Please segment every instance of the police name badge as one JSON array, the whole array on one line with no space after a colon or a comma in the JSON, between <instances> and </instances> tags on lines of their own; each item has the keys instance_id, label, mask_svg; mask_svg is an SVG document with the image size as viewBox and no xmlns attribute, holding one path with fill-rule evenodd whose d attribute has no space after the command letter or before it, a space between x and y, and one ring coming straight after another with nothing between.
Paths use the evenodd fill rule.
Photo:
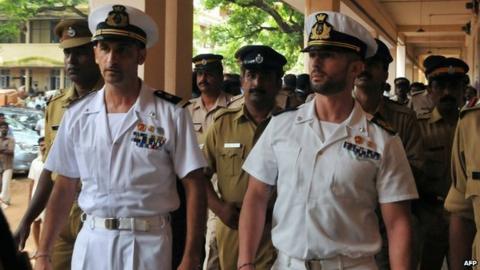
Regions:
<instances>
[{"instance_id":1,"label":"police name badge","mask_svg":"<svg viewBox=\"0 0 480 270\"><path fill-rule=\"evenodd\" d=\"M224 148L240 148L241 146L241 144L239 143L225 143L224 146Z\"/></svg>"},{"instance_id":2,"label":"police name badge","mask_svg":"<svg viewBox=\"0 0 480 270\"><path fill-rule=\"evenodd\" d=\"M155 127L151 125L147 125L141 122L139 122L136 127L133 133L131 140L137 147L151 149L158 149L165 144L166 140L167 140L164 135L164 129L160 127Z\"/></svg>"}]
</instances>

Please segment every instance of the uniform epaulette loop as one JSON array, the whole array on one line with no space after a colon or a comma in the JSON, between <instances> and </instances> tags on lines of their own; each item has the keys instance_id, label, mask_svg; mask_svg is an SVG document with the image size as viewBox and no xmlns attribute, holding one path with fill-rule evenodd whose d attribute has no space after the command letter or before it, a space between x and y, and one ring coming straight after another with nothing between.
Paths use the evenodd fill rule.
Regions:
<instances>
[{"instance_id":1,"label":"uniform epaulette loop","mask_svg":"<svg viewBox=\"0 0 480 270\"><path fill-rule=\"evenodd\" d=\"M183 108L190 104L188 100L183 100L181 97L173 95L164 91L160 90L156 90L154 93L154 95L165 100L170 102L178 106Z\"/></svg>"},{"instance_id":2,"label":"uniform epaulette loop","mask_svg":"<svg viewBox=\"0 0 480 270\"><path fill-rule=\"evenodd\" d=\"M229 113L235 113L242 109L243 108L241 105L240 107L226 108L222 108L217 111L214 115L214 121L215 121L222 116Z\"/></svg>"}]
</instances>

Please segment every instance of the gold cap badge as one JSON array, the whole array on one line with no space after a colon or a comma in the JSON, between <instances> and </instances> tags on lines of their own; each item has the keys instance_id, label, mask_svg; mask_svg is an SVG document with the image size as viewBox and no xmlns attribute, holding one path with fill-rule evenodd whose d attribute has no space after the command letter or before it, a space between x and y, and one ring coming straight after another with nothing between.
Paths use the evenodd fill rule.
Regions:
<instances>
[{"instance_id":1,"label":"gold cap badge","mask_svg":"<svg viewBox=\"0 0 480 270\"><path fill-rule=\"evenodd\" d=\"M128 13L124 10L126 10L125 6L119 5L114 5L112 8L113 10L109 12L108 16L105 22L110 26L119 27L125 27L129 25L129 20Z\"/></svg>"},{"instance_id":2,"label":"gold cap badge","mask_svg":"<svg viewBox=\"0 0 480 270\"><path fill-rule=\"evenodd\" d=\"M320 13L315 16L316 20L316 21L312 27L312 29L310 35L309 40L321 40L330 38L330 32L332 29L331 25L325 20L328 18L328 15L324 13Z\"/></svg>"}]
</instances>

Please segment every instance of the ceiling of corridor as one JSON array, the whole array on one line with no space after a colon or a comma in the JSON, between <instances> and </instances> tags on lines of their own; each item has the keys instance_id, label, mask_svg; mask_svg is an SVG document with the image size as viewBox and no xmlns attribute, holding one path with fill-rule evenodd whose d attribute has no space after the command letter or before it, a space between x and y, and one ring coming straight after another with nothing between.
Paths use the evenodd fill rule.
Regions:
<instances>
[{"instance_id":1,"label":"ceiling of corridor","mask_svg":"<svg viewBox=\"0 0 480 270\"><path fill-rule=\"evenodd\" d=\"M406 44L407 48L415 57L420 57L428 53L441 54L455 56L461 56L465 49L465 40L467 36L466 32L462 29L473 17L473 13L472 9L467 9L466 4L475 1L473 0L371 0L376 11L381 13L389 19L395 26L397 30L398 36ZM340 12L358 17L354 14L349 14L353 11L348 7L355 6L360 7L362 1L350 0L341 0ZM286 2L298 10L305 10L304 4L305 0L287 0Z\"/></svg>"}]
</instances>

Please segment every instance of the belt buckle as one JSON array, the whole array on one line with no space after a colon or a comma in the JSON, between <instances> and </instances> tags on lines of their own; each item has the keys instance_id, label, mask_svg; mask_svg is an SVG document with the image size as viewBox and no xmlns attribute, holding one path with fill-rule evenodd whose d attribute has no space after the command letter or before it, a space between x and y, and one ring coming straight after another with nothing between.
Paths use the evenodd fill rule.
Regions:
<instances>
[{"instance_id":1,"label":"belt buckle","mask_svg":"<svg viewBox=\"0 0 480 270\"><path fill-rule=\"evenodd\" d=\"M307 270L322 270L322 268L321 264L319 260L309 260L305 261L305 266Z\"/></svg>"},{"instance_id":2,"label":"belt buckle","mask_svg":"<svg viewBox=\"0 0 480 270\"><path fill-rule=\"evenodd\" d=\"M109 230L117 230L119 227L119 220L116 218L106 218L104 221L105 228Z\"/></svg>"}]
</instances>

